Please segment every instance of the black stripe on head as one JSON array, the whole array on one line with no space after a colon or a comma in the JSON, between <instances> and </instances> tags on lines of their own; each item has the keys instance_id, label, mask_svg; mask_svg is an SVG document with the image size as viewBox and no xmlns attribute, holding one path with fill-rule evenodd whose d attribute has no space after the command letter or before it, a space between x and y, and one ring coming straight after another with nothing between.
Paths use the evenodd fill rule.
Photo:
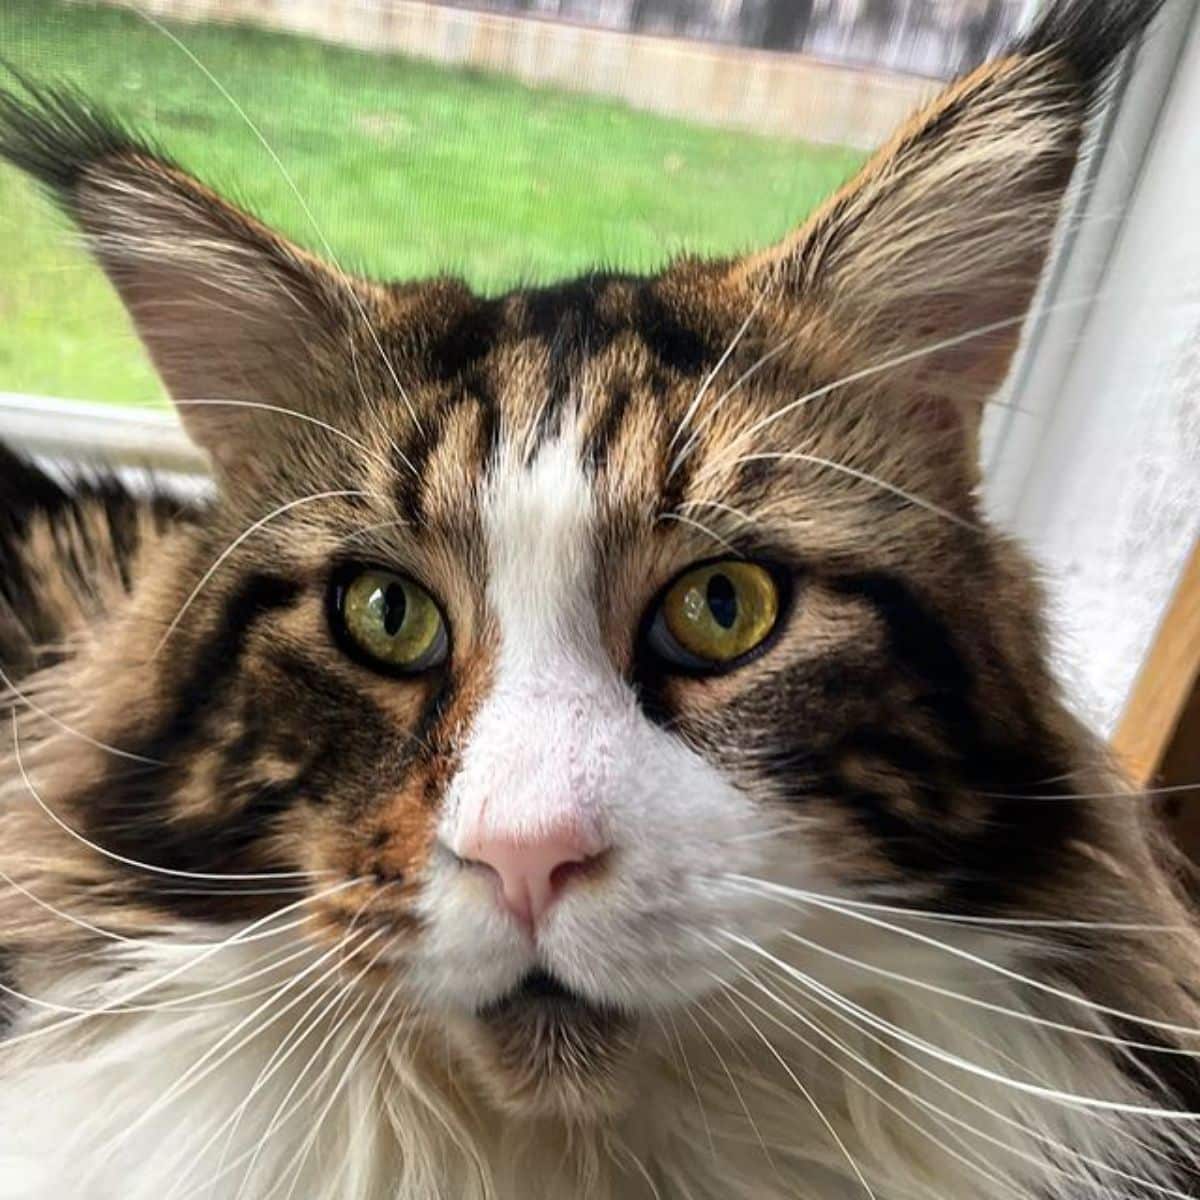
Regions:
<instances>
[{"instance_id":1,"label":"black stripe on head","mask_svg":"<svg viewBox=\"0 0 1200 1200\"><path fill-rule=\"evenodd\" d=\"M601 301L607 289L615 282L624 281L625 277L602 274L589 274L561 284L530 291L523 296L523 321L518 334L543 342L547 351L545 392L530 450L531 457L540 445L558 431L564 406L572 396L587 359L607 348L617 332L617 326L600 314Z\"/></svg>"},{"instance_id":2,"label":"black stripe on head","mask_svg":"<svg viewBox=\"0 0 1200 1200\"><path fill-rule=\"evenodd\" d=\"M618 383L611 386L607 402L584 440L581 450L582 460L596 472L605 468L612 446L619 436L632 401L632 393L628 384Z\"/></svg>"},{"instance_id":3,"label":"black stripe on head","mask_svg":"<svg viewBox=\"0 0 1200 1200\"><path fill-rule=\"evenodd\" d=\"M659 494L658 511L660 516L677 514L687 500L694 480L699 472L705 444L702 438L684 454L691 431L685 429L673 447L671 441L678 427L674 421L669 420L664 417L661 422L662 432L662 446L657 455L659 466Z\"/></svg>"},{"instance_id":4,"label":"black stripe on head","mask_svg":"<svg viewBox=\"0 0 1200 1200\"><path fill-rule=\"evenodd\" d=\"M503 413L497 401L490 381L482 371L469 372L462 382L468 398L476 403L480 416L478 437L476 445L476 460L472 465L481 478L498 454L504 437Z\"/></svg>"},{"instance_id":5,"label":"black stripe on head","mask_svg":"<svg viewBox=\"0 0 1200 1200\"><path fill-rule=\"evenodd\" d=\"M392 487L392 495L400 517L414 527L421 527L427 519L426 503L429 480L428 466L447 436L455 413L465 405L474 405L480 413L480 428L476 446L476 461L461 463L464 476L473 471L482 476L497 452L503 433L502 414L485 371L477 367L464 372L460 381L461 388L434 413L427 415L420 430L410 437L405 446L392 449L391 460L395 477Z\"/></svg>"},{"instance_id":6,"label":"black stripe on head","mask_svg":"<svg viewBox=\"0 0 1200 1200\"><path fill-rule=\"evenodd\" d=\"M19 456L4 444L0 442L0 521L22 527L29 514L36 512L53 512L69 503L70 497L62 486L34 464Z\"/></svg>"},{"instance_id":7,"label":"black stripe on head","mask_svg":"<svg viewBox=\"0 0 1200 1200\"><path fill-rule=\"evenodd\" d=\"M320 803L332 796L350 795L355 774L369 777L371 786L359 788L364 807L375 800L379 792L393 786L422 755L428 752L427 742L451 700L452 686L448 672L439 671L429 685L429 692L413 730L397 731L394 720L351 680L296 652L284 651L273 657L272 667L292 690L292 704L298 724L312 731L310 741L303 749L302 769L287 787L292 797ZM269 744L270 729L261 729L258 744L252 744L240 764L230 758L230 770L246 766L261 744Z\"/></svg>"},{"instance_id":8,"label":"black stripe on head","mask_svg":"<svg viewBox=\"0 0 1200 1200\"><path fill-rule=\"evenodd\" d=\"M200 647L192 659L187 674L171 684L176 705L171 717L145 756L153 758L167 757L174 741L189 732L199 711L221 695L239 667L249 634L256 624L269 614L293 605L304 590L299 582L275 574L255 573L247 576L226 600L215 631Z\"/></svg>"},{"instance_id":9,"label":"black stripe on head","mask_svg":"<svg viewBox=\"0 0 1200 1200\"><path fill-rule=\"evenodd\" d=\"M564 321L568 321L583 338L592 352L603 351L618 331L617 326L601 315L604 300L617 288L640 282L637 276L617 273L593 272L560 283L510 294L508 301L519 299L521 317L515 331L518 337L532 338L548 346L560 337Z\"/></svg>"},{"instance_id":10,"label":"black stripe on head","mask_svg":"<svg viewBox=\"0 0 1200 1200\"><path fill-rule=\"evenodd\" d=\"M706 334L682 322L678 314L665 303L652 282L640 289L636 300L634 317L636 331L647 347L662 365L683 375L695 377L698 385L705 372L718 361L723 349L713 345Z\"/></svg>"},{"instance_id":11,"label":"black stripe on head","mask_svg":"<svg viewBox=\"0 0 1200 1200\"><path fill-rule=\"evenodd\" d=\"M584 320L577 311L568 310L562 316L547 348L545 391L526 458L526 466L535 457L540 446L557 435L561 428L562 416L568 400L573 395L575 382L580 378L588 352Z\"/></svg>"},{"instance_id":12,"label":"black stripe on head","mask_svg":"<svg viewBox=\"0 0 1200 1200\"><path fill-rule=\"evenodd\" d=\"M0 1035L6 1035L15 1019L20 1003L16 997L11 995L9 991L0 990ZM15 989L16 981L11 962L11 955L0 947L0 984L6 989Z\"/></svg>"},{"instance_id":13,"label":"black stripe on head","mask_svg":"<svg viewBox=\"0 0 1200 1200\"><path fill-rule=\"evenodd\" d=\"M496 437L497 416L494 396L488 383L485 359L495 346L504 326L503 301L476 297L461 281L447 278L411 289L417 297L423 290L429 293L426 299L433 312L424 318L433 331L422 335L417 350L420 368L426 378L441 384L460 385L467 397L474 397L490 415L488 419ZM441 410L424 415L421 424L401 446L393 445L389 458L394 478L392 493L401 518L412 524L420 524L424 515L425 468L445 436L447 414L465 398L457 394ZM395 292L403 294L405 285L394 285Z\"/></svg>"},{"instance_id":14,"label":"black stripe on head","mask_svg":"<svg viewBox=\"0 0 1200 1200\"><path fill-rule=\"evenodd\" d=\"M771 496L778 494L779 481L786 472L789 465L785 460L774 460L764 457L755 458L751 457L739 465L737 478L736 489L739 496L747 498L741 502L752 501L762 501Z\"/></svg>"},{"instance_id":15,"label":"black stripe on head","mask_svg":"<svg viewBox=\"0 0 1200 1200\"><path fill-rule=\"evenodd\" d=\"M389 456L394 476L392 495L399 517L412 526L421 526L424 521L424 503L427 466L444 434L444 424L440 417L427 417L403 447L393 446Z\"/></svg>"},{"instance_id":16,"label":"black stripe on head","mask_svg":"<svg viewBox=\"0 0 1200 1200\"><path fill-rule=\"evenodd\" d=\"M461 312L439 333L431 339L425 349L425 356L430 374L438 381L450 380L479 363L494 347L503 327L502 307L500 300L476 298L459 285L460 293L457 300L464 306Z\"/></svg>"},{"instance_id":17,"label":"black stripe on head","mask_svg":"<svg viewBox=\"0 0 1200 1200\"><path fill-rule=\"evenodd\" d=\"M906 583L897 577L883 573L836 577L830 581L832 588L845 595L858 597L868 601L886 624L891 652L901 663L925 682L936 697L965 700L973 685L971 675L956 649L949 629L920 602ZM948 709L942 715L953 718L955 711Z\"/></svg>"},{"instance_id":18,"label":"black stripe on head","mask_svg":"<svg viewBox=\"0 0 1200 1200\"><path fill-rule=\"evenodd\" d=\"M603 286L605 280L603 276L588 275L555 285L531 290L523 294L523 307L524 319L519 332L524 336L534 338L549 347L563 340L564 325L577 334L583 335L596 324L596 307L599 288Z\"/></svg>"},{"instance_id":19,"label":"black stripe on head","mask_svg":"<svg viewBox=\"0 0 1200 1200\"><path fill-rule=\"evenodd\" d=\"M55 523L65 516L69 520L71 497L56 481L0 444L0 663L9 677L19 681L25 674L52 661L40 647L53 645L63 634L53 613L44 611L38 601L44 584L39 581L41 563L31 561L25 543L30 522L40 515Z\"/></svg>"},{"instance_id":20,"label":"black stripe on head","mask_svg":"<svg viewBox=\"0 0 1200 1200\"><path fill-rule=\"evenodd\" d=\"M10 677L18 680L28 671L56 660L62 653L52 648L65 640L61 612L43 602L49 573L68 583L73 593L99 608L92 562L82 561L75 548L83 546L85 559L92 556L115 567L126 593L133 587L132 569L140 544L143 520L148 517L157 529L192 519L198 511L152 484L145 494L133 495L116 476L102 469L82 471L66 486L0 442L0 616L6 608L15 621L10 635L8 624L0 620L0 664ZM31 523L41 519L55 531L55 550L48 561L43 551L31 551L27 543Z\"/></svg>"}]
</instances>

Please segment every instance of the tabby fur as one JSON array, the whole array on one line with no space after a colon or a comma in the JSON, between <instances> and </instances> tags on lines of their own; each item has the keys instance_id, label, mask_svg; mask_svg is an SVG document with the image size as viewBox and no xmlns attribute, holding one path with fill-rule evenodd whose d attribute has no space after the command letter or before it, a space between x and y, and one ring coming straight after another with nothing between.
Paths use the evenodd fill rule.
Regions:
<instances>
[{"instance_id":1,"label":"tabby fur","mask_svg":"<svg viewBox=\"0 0 1200 1200\"><path fill-rule=\"evenodd\" d=\"M349 277L237 209L77 93L28 81L0 97L0 154L34 176L77 225L125 303L192 437L211 457L215 488L199 500L98 475L67 484L11 454L0 461L0 648L7 692L0 776L0 935L8 1031L0 1052L0 1197L78 1200L735 1199L1135 1200L1200 1195L1200 941L1147 801L1131 793L1100 742L1069 714L1049 667L1040 593L1025 555L980 510L979 417L1007 372L1092 115L1155 5L1124 0L1059 0L1010 52L951 85L795 233L773 248L729 261L682 260L649 277L606 273L488 298L449 278L393 285ZM645 618L664 587L691 563L734 555L770 562L787 577L784 619L760 655L726 674L681 675L645 653ZM574 883L531 942L454 850L465 818L515 823L532 836L565 803L586 807L614 848L601 869ZM329 631L329 580L353 561L405 571L441 600L452 635L446 666L398 681L343 655Z\"/></svg>"}]
</instances>

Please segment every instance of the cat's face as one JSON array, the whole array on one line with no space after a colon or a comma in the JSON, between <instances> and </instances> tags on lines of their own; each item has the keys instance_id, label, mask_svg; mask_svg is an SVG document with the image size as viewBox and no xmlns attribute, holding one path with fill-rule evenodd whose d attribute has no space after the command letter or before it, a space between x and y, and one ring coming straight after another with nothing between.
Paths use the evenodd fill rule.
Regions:
<instances>
[{"instance_id":1,"label":"cat's face","mask_svg":"<svg viewBox=\"0 0 1200 1200\"><path fill-rule=\"evenodd\" d=\"M464 1051L496 1102L523 1112L591 1115L624 1103L624 1065L680 1009L740 975L752 946L786 954L827 917L797 894L890 897L996 910L1046 880L1074 810L1005 798L1064 769L1045 721L1035 602L1007 547L979 523L973 441L981 399L1002 377L1074 155L1083 100L1063 68L1012 61L961 84L783 247L737 263L679 264L653 279L596 276L562 287L481 300L452 282L386 287L350 282L284 243L136 146L99 145L99 126L79 113L53 153L80 166L54 178L125 298L189 428L215 459L218 495L140 588L107 657L130 677L101 716L104 736L158 765L111 767L74 800L81 822L113 851L181 871L298 874L315 936L337 947L356 986L392 989ZM282 901L243 892L191 894L142 875L127 883L150 906L225 922ZM1018 194L1032 219L1013 231L989 224Z\"/></svg>"},{"instance_id":2,"label":"cat's face","mask_svg":"<svg viewBox=\"0 0 1200 1200\"><path fill-rule=\"evenodd\" d=\"M125 790L111 792L108 844L136 858L207 871L311 871L323 937L338 940L366 986L394 986L463 1041L498 1101L524 1110L601 1108L622 1103L622 1063L670 1012L736 975L742 937L775 949L781 929L810 934L820 912L790 909L762 883L864 898L901 894L933 903L976 875L967 863L1008 853L993 808L964 794L962 739L988 736L959 643L990 645L988 591L1013 599L1013 586L976 520L966 485L922 498L947 510L936 513L825 462L897 483L933 470L922 449L956 455L956 426L916 438L902 461L891 439L861 427L873 408L920 420L903 399L817 396L775 422L771 417L838 376L804 341L789 347L764 305L738 337L751 297L729 303L727 316L687 308L683 286L599 279L552 296L555 320L539 327L536 295L491 302L433 292L448 344L391 353L409 403L391 401L377 373L361 373L372 403L339 396L326 429L281 413L262 413L250 486L239 473L146 593L134 622L153 634L151 735L117 729L115 739L169 765L140 778L141 805ZM1054 770L1019 759L979 784L1002 793ZM657 293L677 324L686 353L639 317ZM242 541L180 612L205 572L247 528L277 513ZM204 897L205 915L223 916L222 902ZM479 330L468 364L458 346Z\"/></svg>"}]
</instances>

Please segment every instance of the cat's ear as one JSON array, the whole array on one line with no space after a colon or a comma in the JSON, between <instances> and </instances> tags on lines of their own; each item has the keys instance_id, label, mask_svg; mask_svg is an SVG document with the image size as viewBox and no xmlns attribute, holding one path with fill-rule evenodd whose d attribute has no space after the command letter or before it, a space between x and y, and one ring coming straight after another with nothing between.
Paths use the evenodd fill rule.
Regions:
<instances>
[{"instance_id":1,"label":"cat's ear","mask_svg":"<svg viewBox=\"0 0 1200 1200\"><path fill-rule=\"evenodd\" d=\"M902 391L958 406L967 425L973 428L984 401L1004 379L1048 253L1087 123L1120 53L1150 22L1158 5L1150 0L1052 0L1045 17L1011 52L950 86L870 159L859 175L783 243L736 265L738 276L757 291L794 296L797 308L840 345L851 370L883 368Z\"/></svg>"},{"instance_id":2,"label":"cat's ear","mask_svg":"<svg viewBox=\"0 0 1200 1200\"><path fill-rule=\"evenodd\" d=\"M219 467L231 468L248 452L259 454L282 425L261 419L267 405L310 413L345 391L345 346L376 300L369 285L347 279L212 192L72 91L42 88L25 82L24 97L0 90L0 155L38 181L81 230L89 247L120 295L193 440L207 451Z\"/></svg>"}]
</instances>

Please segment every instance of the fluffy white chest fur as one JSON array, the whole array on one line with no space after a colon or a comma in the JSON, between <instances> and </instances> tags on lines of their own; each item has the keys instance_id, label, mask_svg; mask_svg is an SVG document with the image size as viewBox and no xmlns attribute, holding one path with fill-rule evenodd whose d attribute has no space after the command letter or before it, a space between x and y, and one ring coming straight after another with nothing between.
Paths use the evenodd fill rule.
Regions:
<instances>
[{"instance_id":1,"label":"fluffy white chest fur","mask_svg":"<svg viewBox=\"0 0 1200 1200\"><path fill-rule=\"evenodd\" d=\"M735 1012L647 1038L633 1110L615 1122L576 1127L505 1119L478 1100L442 1033L407 1025L397 1010L343 992L325 956L264 938L268 946L118 951L109 965L38 981L46 1006L19 1017L0 1094L0 1196L5 1200L439 1200L443 1197L668 1200L884 1197L1140 1196L1130 1181L1159 1179L1162 1152L1142 1145L1136 1096L1071 1000L1037 1012L1011 987L964 971L938 982L976 1003L890 987L825 1003L792 1003L792 1012L747 988ZM1000 1006L1026 1018L988 1019L980 1004ZM124 1009L84 1021L76 1010ZM882 1022L904 1030L903 1038L881 1036Z\"/></svg>"}]
</instances>

